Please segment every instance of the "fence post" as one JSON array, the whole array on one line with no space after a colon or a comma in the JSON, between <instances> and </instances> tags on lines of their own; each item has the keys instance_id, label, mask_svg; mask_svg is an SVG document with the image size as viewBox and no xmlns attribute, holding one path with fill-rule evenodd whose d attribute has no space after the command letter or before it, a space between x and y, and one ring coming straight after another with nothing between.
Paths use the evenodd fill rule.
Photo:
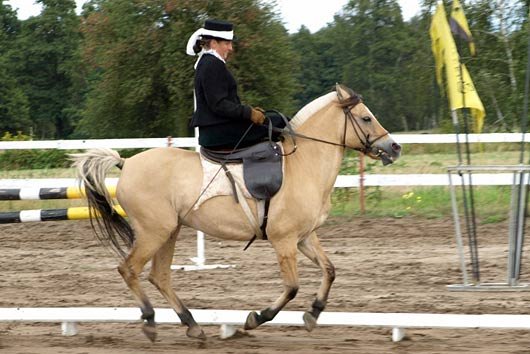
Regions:
<instances>
[{"instance_id":1,"label":"fence post","mask_svg":"<svg viewBox=\"0 0 530 354\"><path fill-rule=\"evenodd\" d=\"M360 204L360 211L361 215L365 215L365 205L364 184L364 158L365 154L361 152L359 162L360 160L359 169L359 184Z\"/></svg>"}]
</instances>

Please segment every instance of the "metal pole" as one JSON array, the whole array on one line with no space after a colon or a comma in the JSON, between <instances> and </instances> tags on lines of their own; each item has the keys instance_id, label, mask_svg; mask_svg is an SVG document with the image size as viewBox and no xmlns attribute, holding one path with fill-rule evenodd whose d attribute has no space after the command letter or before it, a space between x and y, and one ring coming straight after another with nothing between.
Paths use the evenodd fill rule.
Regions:
<instances>
[{"instance_id":1,"label":"metal pole","mask_svg":"<svg viewBox=\"0 0 530 354\"><path fill-rule=\"evenodd\" d=\"M464 247L463 246L458 209L456 198L456 194L455 187L452 181L452 176L451 172L448 172L451 200L455 229L456 240L462 274L463 282L464 286L468 285L468 278L466 266L465 261Z\"/></svg>"},{"instance_id":2,"label":"metal pole","mask_svg":"<svg viewBox=\"0 0 530 354\"><path fill-rule=\"evenodd\" d=\"M198 268L204 267L205 263L205 244L204 233L200 231L197 231L197 257L193 257L192 259L195 263ZM197 126L194 131L195 136L198 140L199 133L199 130ZM197 139L197 144L195 147L195 151L200 151L200 145L198 145L198 141Z\"/></svg>"},{"instance_id":3,"label":"metal pole","mask_svg":"<svg viewBox=\"0 0 530 354\"><path fill-rule=\"evenodd\" d=\"M364 154L360 152L360 169L359 173L360 175L359 184L360 192L359 190L360 198L360 211L361 215L365 215L365 203L364 182L365 177L364 172Z\"/></svg>"},{"instance_id":4,"label":"metal pole","mask_svg":"<svg viewBox=\"0 0 530 354\"><path fill-rule=\"evenodd\" d=\"M507 283L511 286L516 285L517 281L516 269L517 249L517 231L518 205L517 199L518 193L517 172L514 172L514 181L512 187L511 199L510 208L509 231L508 236L508 266Z\"/></svg>"},{"instance_id":5,"label":"metal pole","mask_svg":"<svg viewBox=\"0 0 530 354\"><path fill-rule=\"evenodd\" d=\"M466 224L468 232L469 244L471 257L473 276L478 284L480 281L479 262L478 253L476 227L476 222L472 176L470 172L468 175L469 205L470 209L468 213L466 200L467 198L463 181L464 204L466 220ZM467 166L471 165L469 141L469 137L468 118L466 106L464 81L463 74L463 65L461 53L462 53L461 46L461 41L458 41L458 45L457 49L459 62L460 88L462 99L462 105L464 126Z\"/></svg>"},{"instance_id":6,"label":"metal pole","mask_svg":"<svg viewBox=\"0 0 530 354\"><path fill-rule=\"evenodd\" d=\"M518 281L520 276L523 248L524 239L525 213L526 198L527 189L525 185L525 179L528 175L522 172L519 175L520 180L519 183L519 188L517 213L516 246L516 256L514 266L514 278ZM528 184L527 180L526 184Z\"/></svg>"},{"instance_id":7,"label":"metal pole","mask_svg":"<svg viewBox=\"0 0 530 354\"><path fill-rule=\"evenodd\" d=\"M525 232L525 225L526 221L525 217L527 209L529 180L525 182L525 174L522 170L519 175L517 212L516 213L516 250L514 268L515 277L518 281L521 270L521 264ZM530 27L527 23L527 64L526 68L524 97L523 108L523 114L521 118L521 134L522 132L520 155L519 162L521 166L524 162L525 146L525 136L528 125L528 99L530 87ZM530 9L529 7L527 17L530 22Z\"/></svg>"},{"instance_id":8,"label":"metal pole","mask_svg":"<svg viewBox=\"0 0 530 354\"><path fill-rule=\"evenodd\" d=\"M471 266L472 266L473 279L477 284L480 280L479 265L478 252L476 242L476 235L472 231L472 227L470 223L470 218L468 206L468 199L465 179L464 175L462 171L458 171L461 181L464 215L468 237L469 242ZM453 110L451 113L456 135L456 143L458 159L458 164L460 167L463 163L459 137L460 133L460 127L456 110ZM469 174L469 183L471 183L471 178Z\"/></svg>"}]
</instances>

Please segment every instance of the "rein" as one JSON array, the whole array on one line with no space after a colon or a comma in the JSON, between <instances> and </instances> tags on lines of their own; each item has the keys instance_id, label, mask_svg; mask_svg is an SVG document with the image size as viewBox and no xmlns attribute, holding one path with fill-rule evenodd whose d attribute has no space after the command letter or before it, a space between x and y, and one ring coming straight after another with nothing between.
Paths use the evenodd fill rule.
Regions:
<instances>
[{"instance_id":1,"label":"rein","mask_svg":"<svg viewBox=\"0 0 530 354\"><path fill-rule=\"evenodd\" d=\"M373 144L380 139L390 134L387 132L370 141L370 134L365 134L358 121L354 117L351 111L354 107L362 101L358 95L354 95L349 98L349 103L342 106L345 117L345 122L342 142L338 143L298 133L293 130L289 122L281 112L276 112L282 117L286 123L286 129L277 128L272 126L272 122L269 121L269 136L274 131L283 133L289 135L293 141L293 150L281 156L287 156L293 154L297 149L295 137L314 141L326 144L352 149L366 154L371 152L378 157L384 153L379 149L373 150ZM362 142L364 148L355 148L346 144L346 137L348 124L348 120L350 122L358 139ZM338 90L337 94L341 103L346 101Z\"/></svg>"}]
</instances>

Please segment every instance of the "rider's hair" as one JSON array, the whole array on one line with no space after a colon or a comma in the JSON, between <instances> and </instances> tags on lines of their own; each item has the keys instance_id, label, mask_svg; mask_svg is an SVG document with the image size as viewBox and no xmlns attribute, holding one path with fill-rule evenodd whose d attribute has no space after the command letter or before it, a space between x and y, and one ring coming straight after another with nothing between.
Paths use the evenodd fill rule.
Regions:
<instances>
[{"instance_id":1,"label":"rider's hair","mask_svg":"<svg viewBox=\"0 0 530 354\"><path fill-rule=\"evenodd\" d=\"M210 43L213 38L212 37L204 36L201 39L197 40L194 46L193 47L195 54L197 54L204 48L210 49Z\"/></svg>"}]
</instances>

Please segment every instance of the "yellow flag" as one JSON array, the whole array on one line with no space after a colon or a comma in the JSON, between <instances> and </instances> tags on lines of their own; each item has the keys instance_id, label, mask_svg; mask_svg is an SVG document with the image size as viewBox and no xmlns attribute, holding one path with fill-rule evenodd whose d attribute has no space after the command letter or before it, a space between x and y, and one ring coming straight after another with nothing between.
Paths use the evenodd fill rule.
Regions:
<instances>
[{"instance_id":1,"label":"yellow flag","mask_svg":"<svg viewBox=\"0 0 530 354\"><path fill-rule=\"evenodd\" d=\"M442 79L442 71L445 66L445 72L450 109L453 110L464 108L469 108L474 119L475 124L474 129L476 133L482 130L485 111L465 64L460 65L459 57L456 46L446 19L446 14L442 3L439 2L431 23L430 32L432 43L432 49L435 61L436 69L436 77L439 85L443 90Z\"/></svg>"},{"instance_id":2,"label":"yellow flag","mask_svg":"<svg viewBox=\"0 0 530 354\"><path fill-rule=\"evenodd\" d=\"M459 1L460 0L453 0L451 15L450 20L450 27L453 34L457 35L467 42L469 43L469 47L471 55L474 56L476 55L475 44L464 13Z\"/></svg>"},{"instance_id":3,"label":"yellow flag","mask_svg":"<svg viewBox=\"0 0 530 354\"><path fill-rule=\"evenodd\" d=\"M444 23L446 27L445 11L442 4L439 4L432 18L430 29L431 42L433 55L434 55L436 72L436 79L439 86L443 90L442 72L444 65L444 44L448 39L443 37L447 35L444 27Z\"/></svg>"}]
</instances>

